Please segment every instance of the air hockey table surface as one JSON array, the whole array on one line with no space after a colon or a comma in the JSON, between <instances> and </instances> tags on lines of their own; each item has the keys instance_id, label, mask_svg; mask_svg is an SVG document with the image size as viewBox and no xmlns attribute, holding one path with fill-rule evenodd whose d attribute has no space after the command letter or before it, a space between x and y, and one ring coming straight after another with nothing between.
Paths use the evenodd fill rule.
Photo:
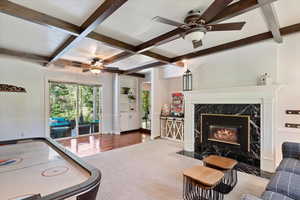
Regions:
<instances>
[{"instance_id":1,"label":"air hockey table surface","mask_svg":"<svg viewBox=\"0 0 300 200\"><path fill-rule=\"evenodd\" d=\"M99 170L87 164L79 158L61 146L54 140L46 138L32 138L30 139L4 141L0 141L0 182L1 200L58 200L63 199L74 200L95 200L101 180L101 174Z\"/></svg>"}]
</instances>

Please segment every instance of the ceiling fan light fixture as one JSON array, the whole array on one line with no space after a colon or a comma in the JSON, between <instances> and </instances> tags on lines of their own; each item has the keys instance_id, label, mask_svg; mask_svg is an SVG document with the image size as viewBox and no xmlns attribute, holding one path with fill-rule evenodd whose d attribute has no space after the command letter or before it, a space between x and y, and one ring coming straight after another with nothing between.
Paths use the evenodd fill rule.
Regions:
<instances>
[{"instance_id":1,"label":"ceiling fan light fixture","mask_svg":"<svg viewBox=\"0 0 300 200\"><path fill-rule=\"evenodd\" d=\"M198 30L194 30L196 31L193 31L189 33L186 34L188 35L185 35L184 39L191 42L195 41L199 41L203 39L205 35L205 32Z\"/></svg>"},{"instance_id":2,"label":"ceiling fan light fixture","mask_svg":"<svg viewBox=\"0 0 300 200\"><path fill-rule=\"evenodd\" d=\"M90 71L94 74L100 74L101 72L101 70L99 69L90 69Z\"/></svg>"}]
</instances>

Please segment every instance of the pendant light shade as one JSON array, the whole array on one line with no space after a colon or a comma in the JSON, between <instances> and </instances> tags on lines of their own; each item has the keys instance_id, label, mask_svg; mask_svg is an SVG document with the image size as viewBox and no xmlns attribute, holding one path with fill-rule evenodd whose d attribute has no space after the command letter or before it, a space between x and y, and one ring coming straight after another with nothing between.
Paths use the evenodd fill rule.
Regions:
<instances>
[{"instance_id":1,"label":"pendant light shade","mask_svg":"<svg viewBox=\"0 0 300 200\"><path fill-rule=\"evenodd\" d=\"M191 42L195 41L199 41L203 39L205 35L205 33L201 31L194 31L192 32L191 32L184 37L184 39Z\"/></svg>"}]
</instances>

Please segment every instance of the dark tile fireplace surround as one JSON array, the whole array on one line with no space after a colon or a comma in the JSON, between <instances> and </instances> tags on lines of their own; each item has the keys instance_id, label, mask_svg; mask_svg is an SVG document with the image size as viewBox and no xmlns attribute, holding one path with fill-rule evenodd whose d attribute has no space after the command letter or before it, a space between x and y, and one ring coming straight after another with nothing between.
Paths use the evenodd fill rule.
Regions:
<instances>
[{"instance_id":1,"label":"dark tile fireplace surround","mask_svg":"<svg viewBox=\"0 0 300 200\"><path fill-rule=\"evenodd\" d=\"M260 150L261 146L260 142L261 132L261 104L196 104L194 108L194 122L195 152L191 153L185 152L181 152L181 154L192 156L199 159L212 154L233 158L239 161L238 170L248 173L257 175L261 175L260 166Z\"/></svg>"}]
</instances>

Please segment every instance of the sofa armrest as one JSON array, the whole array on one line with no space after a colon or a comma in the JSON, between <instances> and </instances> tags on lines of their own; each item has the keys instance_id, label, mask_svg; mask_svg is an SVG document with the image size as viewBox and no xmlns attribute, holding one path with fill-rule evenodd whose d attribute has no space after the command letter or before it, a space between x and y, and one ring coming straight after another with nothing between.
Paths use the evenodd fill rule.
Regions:
<instances>
[{"instance_id":1,"label":"sofa armrest","mask_svg":"<svg viewBox=\"0 0 300 200\"><path fill-rule=\"evenodd\" d=\"M243 195L241 198L241 200L263 200L260 198L252 195L246 194L247 195Z\"/></svg>"},{"instance_id":2,"label":"sofa armrest","mask_svg":"<svg viewBox=\"0 0 300 200\"><path fill-rule=\"evenodd\" d=\"M300 143L286 142L285 141L282 145L282 150L283 158L291 158L300 159Z\"/></svg>"}]
</instances>

